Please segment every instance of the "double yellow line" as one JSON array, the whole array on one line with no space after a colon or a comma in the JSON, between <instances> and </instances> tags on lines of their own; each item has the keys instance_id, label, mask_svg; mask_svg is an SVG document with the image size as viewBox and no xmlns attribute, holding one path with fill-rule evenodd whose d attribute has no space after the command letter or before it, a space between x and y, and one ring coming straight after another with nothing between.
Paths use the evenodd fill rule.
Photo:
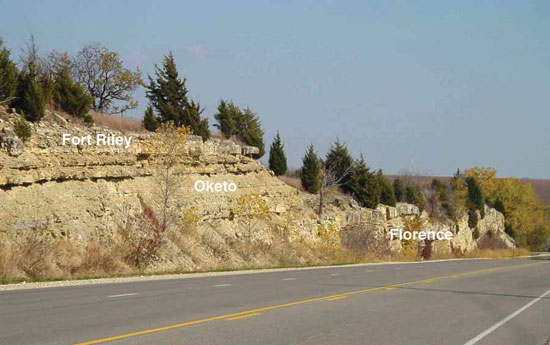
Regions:
<instances>
[{"instance_id":1,"label":"double yellow line","mask_svg":"<svg viewBox=\"0 0 550 345\"><path fill-rule=\"evenodd\" d=\"M498 267L442 276L384 286L352 291L344 293L309 299L254 309L228 314L182 323L130 333L104 338L94 340L75 344L76 345L90 345L103 343L116 340L124 339L137 336L144 335L195 325L224 319L229 320L236 320L261 314L261 312L321 301L331 301L341 299L353 295L382 290L392 290L404 286L420 283L427 283L448 278L458 278L481 273L498 271L512 268L523 267L541 264L542 262Z\"/></svg>"}]
</instances>

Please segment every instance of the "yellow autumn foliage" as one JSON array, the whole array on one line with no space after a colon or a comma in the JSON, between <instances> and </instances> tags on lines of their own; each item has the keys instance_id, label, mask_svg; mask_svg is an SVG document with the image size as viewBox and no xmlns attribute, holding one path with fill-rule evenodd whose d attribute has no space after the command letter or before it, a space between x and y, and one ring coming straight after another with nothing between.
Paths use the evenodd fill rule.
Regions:
<instances>
[{"instance_id":1,"label":"yellow autumn foliage","mask_svg":"<svg viewBox=\"0 0 550 345\"><path fill-rule=\"evenodd\" d=\"M492 168L477 167L466 170L465 175L476 178L479 183L488 202L496 208L502 210L505 216L507 231L512 234L519 246L525 246L529 245L535 249L538 246L550 235L550 226L545 214L545 206L537 199L534 189L531 184L516 178L496 178L497 171Z\"/></svg>"}]
</instances>

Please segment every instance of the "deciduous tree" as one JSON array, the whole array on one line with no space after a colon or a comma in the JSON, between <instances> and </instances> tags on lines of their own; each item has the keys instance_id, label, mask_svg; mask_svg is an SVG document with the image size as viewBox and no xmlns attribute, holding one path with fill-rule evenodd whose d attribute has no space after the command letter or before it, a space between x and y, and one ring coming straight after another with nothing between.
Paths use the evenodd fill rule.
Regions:
<instances>
[{"instance_id":1,"label":"deciduous tree","mask_svg":"<svg viewBox=\"0 0 550 345\"><path fill-rule=\"evenodd\" d=\"M145 150L150 157L157 168L156 177L157 185L156 196L160 205L160 223L163 231L166 231L169 226L174 222L177 217L177 205L175 205L175 196L182 186L183 180L181 169L181 162L188 158L188 151L186 145L188 139L191 133L190 129L186 127L178 127L174 126L173 122L169 121L161 124L155 133L145 142Z\"/></svg>"},{"instance_id":2,"label":"deciduous tree","mask_svg":"<svg viewBox=\"0 0 550 345\"><path fill-rule=\"evenodd\" d=\"M94 100L92 105L94 110L98 111L114 113L122 113L127 110L136 108L139 104L132 99L132 94L138 86L143 84L139 68L132 70L123 67L123 62L118 53L96 43L97 44L87 44L77 53L74 63L75 73L77 81L85 86Z\"/></svg>"},{"instance_id":3,"label":"deciduous tree","mask_svg":"<svg viewBox=\"0 0 550 345\"><path fill-rule=\"evenodd\" d=\"M237 199L233 208L232 212L245 232L247 241L246 242L246 256L250 258L251 250L252 238L254 231L257 231L259 222L267 217L269 213L269 209L265 200L256 194L251 194L247 195L244 195Z\"/></svg>"}]
</instances>

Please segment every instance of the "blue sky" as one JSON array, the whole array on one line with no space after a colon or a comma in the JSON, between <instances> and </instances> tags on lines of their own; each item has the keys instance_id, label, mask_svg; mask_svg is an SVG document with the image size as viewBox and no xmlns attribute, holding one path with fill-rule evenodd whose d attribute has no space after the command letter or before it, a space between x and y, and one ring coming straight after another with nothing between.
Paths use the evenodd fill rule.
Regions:
<instances>
[{"instance_id":1,"label":"blue sky","mask_svg":"<svg viewBox=\"0 0 550 345\"><path fill-rule=\"evenodd\" d=\"M371 167L393 174L405 169L425 174L449 175L457 169L483 165L497 168L500 176L550 178L550 44L550 1L186 1L0 1L0 35L16 57L32 31L43 54L53 49L75 53L84 43L99 42L120 53L128 67L140 67L146 76L168 51L173 51L180 71L186 78L191 97L206 107L205 115L212 118L219 98L231 99L239 105L251 107L261 117L268 145L278 129L285 143L290 166L299 167L307 145L312 142L322 156L337 137L346 142L355 155L363 154ZM131 115L140 118L146 102L142 88L136 94L141 107Z\"/></svg>"}]
</instances>

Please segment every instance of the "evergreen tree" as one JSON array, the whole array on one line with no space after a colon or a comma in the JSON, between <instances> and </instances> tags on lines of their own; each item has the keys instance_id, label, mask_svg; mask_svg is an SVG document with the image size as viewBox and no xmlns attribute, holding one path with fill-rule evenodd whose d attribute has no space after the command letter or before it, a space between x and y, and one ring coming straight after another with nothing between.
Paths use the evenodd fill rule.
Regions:
<instances>
[{"instance_id":1,"label":"evergreen tree","mask_svg":"<svg viewBox=\"0 0 550 345\"><path fill-rule=\"evenodd\" d=\"M200 104L189 100L188 95L188 91L185 85L186 79L180 79L174 60L173 54L171 53L164 57L162 68L155 66L155 80L149 76L150 83L147 89L147 96L157 113L160 122L165 122L172 121L177 126L188 126L195 134L200 135L206 140L209 136L208 123L207 119L201 119L202 110Z\"/></svg>"},{"instance_id":2,"label":"evergreen tree","mask_svg":"<svg viewBox=\"0 0 550 345\"><path fill-rule=\"evenodd\" d=\"M361 155L360 159L354 162L354 167L353 165L351 183L353 196L360 202L362 206L373 209L377 207L380 202L381 194L381 188L377 176L373 173L370 170L367 166L362 155Z\"/></svg>"},{"instance_id":3,"label":"evergreen tree","mask_svg":"<svg viewBox=\"0 0 550 345\"><path fill-rule=\"evenodd\" d=\"M54 83L53 99L55 104L69 114L81 118L85 118L93 103L93 99L80 84L75 83L70 74L70 62L67 58L63 64L57 66L54 77Z\"/></svg>"},{"instance_id":4,"label":"evergreen tree","mask_svg":"<svg viewBox=\"0 0 550 345\"><path fill-rule=\"evenodd\" d=\"M319 175L320 171L320 163L318 158L314 150L313 144L308 147L306 154L302 159L303 165L300 172L300 177L303 188L308 192L314 194L318 192L320 187Z\"/></svg>"},{"instance_id":5,"label":"evergreen tree","mask_svg":"<svg viewBox=\"0 0 550 345\"><path fill-rule=\"evenodd\" d=\"M235 119L240 115L240 111L238 107L232 102L228 102L224 100L220 100L220 104L218 106L218 112L214 116L214 117L218 123L213 126L220 130L224 137L228 139L232 137L236 132L236 126Z\"/></svg>"},{"instance_id":6,"label":"evergreen tree","mask_svg":"<svg viewBox=\"0 0 550 345\"><path fill-rule=\"evenodd\" d=\"M17 90L18 74L17 68L14 62L10 58L10 51L5 47L3 47L3 42L0 38L0 101L8 99L15 96Z\"/></svg>"},{"instance_id":7,"label":"evergreen tree","mask_svg":"<svg viewBox=\"0 0 550 345\"><path fill-rule=\"evenodd\" d=\"M484 209L485 201L482 190L479 184L475 178L471 177L466 177L465 181L467 186L467 206L470 211L479 210L481 214L481 218L483 219L485 214Z\"/></svg>"},{"instance_id":8,"label":"evergreen tree","mask_svg":"<svg viewBox=\"0 0 550 345\"><path fill-rule=\"evenodd\" d=\"M287 160L284 151L284 146L282 142L280 136L278 131L270 148L269 157L269 167L275 174L277 176L283 175L287 170Z\"/></svg>"},{"instance_id":9,"label":"evergreen tree","mask_svg":"<svg viewBox=\"0 0 550 345\"><path fill-rule=\"evenodd\" d=\"M332 144L326 156L325 162L326 168L334 173L336 178L339 179L341 178L340 187L344 192L348 193L352 193L351 178L351 172L353 164L353 159L349 153L347 146L343 144L337 139L336 142Z\"/></svg>"},{"instance_id":10,"label":"evergreen tree","mask_svg":"<svg viewBox=\"0 0 550 345\"><path fill-rule=\"evenodd\" d=\"M411 182L405 188L405 202L418 206L421 212L425 207L426 205L426 202L422 193L420 186L416 185Z\"/></svg>"},{"instance_id":11,"label":"evergreen tree","mask_svg":"<svg viewBox=\"0 0 550 345\"><path fill-rule=\"evenodd\" d=\"M390 206L396 206L396 198L393 186L384 176L382 172L382 170L379 170L377 174L378 183L379 183L381 190L380 203Z\"/></svg>"},{"instance_id":12,"label":"evergreen tree","mask_svg":"<svg viewBox=\"0 0 550 345\"><path fill-rule=\"evenodd\" d=\"M232 102L228 102L221 100L218 108L218 112L214 116L218 123L213 125L221 131L225 138L229 138L235 136L246 144L259 148L259 154L254 157L257 159L261 157L265 154L265 146L263 138L264 133L258 116L248 108L243 111Z\"/></svg>"},{"instance_id":13,"label":"evergreen tree","mask_svg":"<svg viewBox=\"0 0 550 345\"><path fill-rule=\"evenodd\" d=\"M40 83L42 90L45 105L51 105L53 98L55 90L55 86L54 82L51 77L47 74L43 74L40 80Z\"/></svg>"},{"instance_id":14,"label":"evergreen tree","mask_svg":"<svg viewBox=\"0 0 550 345\"><path fill-rule=\"evenodd\" d=\"M22 114L19 118L14 124L14 131L18 138L20 138L23 142L27 142L30 138L32 134L32 129L30 125L25 119L24 114Z\"/></svg>"},{"instance_id":15,"label":"evergreen tree","mask_svg":"<svg viewBox=\"0 0 550 345\"><path fill-rule=\"evenodd\" d=\"M396 199L397 202L404 202L405 200L405 186L401 179L398 177L396 178L395 178L393 182L393 186L394 192Z\"/></svg>"},{"instance_id":16,"label":"evergreen tree","mask_svg":"<svg viewBox=\"0 0 550 345\"><path fill-rule=\"evenodd\" d=\"M25 116L28 121L35 122L40 121L44 115L45 105L41 87L35 72L35 68L32 64L27 67L26 71L23 71L19 76L17 94L17 98L14 104L18 110L25 113Z\"/></svg>"},{"instance_id":17,"label":"evergreen tree","mask_svg":"<svg viewBox=\"0 0 550 345\"><path fill-rule=\"evenodd\" d=\"M159 122L153 111L153 107L149 104L144 114L143 125L145 129L152 132L156 131L159 126Z\"/></svg>"},{"instance_id":18,"label":"evergreen tree","mask_svg":"<svg viewBox=\"0 0 550 345\"><path fill-rule=\"evenodd\" d=\"M245 144L259 148L259 154L255 158L257 159L262 157L265 153L265 147L264 143L263 138L264 133L258 116L254 113L248 108L246 108L243 113L242 111L236 119L237 135Z\"/></svg>"},{"instance_id":19,"label":"evergreen tree","mask_svg":"<svg viewBox=\"0 0 550 345\"><path fill-rule=\"evenodd\" d=\"M192 99L186 109L187 118L189 122L189 126L193 131L195 135L201 136L204 140L208 140L211 135L209 128L209 122L207 118L202 119L201 116L204 110L199 103L195 103Z\"/></svg>"}]
</instances>

